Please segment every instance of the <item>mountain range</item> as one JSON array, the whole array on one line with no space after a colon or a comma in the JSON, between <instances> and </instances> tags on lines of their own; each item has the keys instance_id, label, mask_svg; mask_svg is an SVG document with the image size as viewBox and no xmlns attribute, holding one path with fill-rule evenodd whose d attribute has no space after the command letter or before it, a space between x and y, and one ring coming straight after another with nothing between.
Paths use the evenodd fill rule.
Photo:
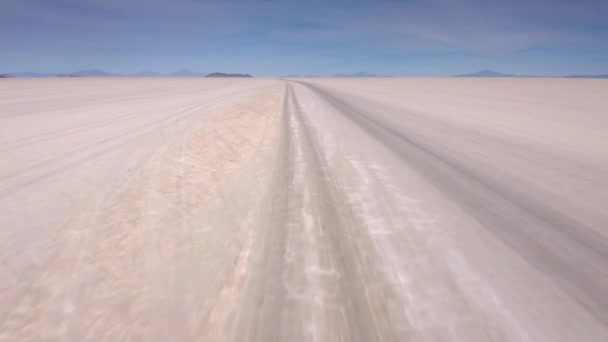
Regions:
<instances>
[{"instance_id":1,"label":"mountain range","mask_svg":"<svg viewBox=\"0 0 608 342\"><path fill-rule=\"evenodd\" d=\"M215 72L207 75L204 77L252 77L252 76L248 74L232 73L227 73Z\"/></svg>"},{"instance_id":2,"label":"mountain range","mask_svg":"<svg viewBox=\"0 0 608 342\"><path fill-rule=\"evenodd\" d=\"M19 72L10 74L11 77L21 78L24 77L204 77L252 77L251 75L239 73L223 73L219 72L209 73L193 71L188 69L180 69L170 73L162 73L150 70L143 70L136 73L128 74L111 73L100 69L87 69L69 73L30 72ZM374 74L361 71L360 72L350 73L340 73L332 75L331 77L342 78L360 78L385 77ZM315 75L307 75L303 77L322 77ZM287 77L300 77L295 75L284 76Z\"/></svg>"},{"instance_id":3,"label":"mountain range","mask_svg":"<svg viewBox=\"0 0 608 342\"><path fill-rule=\"evenodd\" d=\"M25 77L204 77L252 77L251 75L238 73L221 73L219 72L209 73L193 71L189 69L181 69L168 73L162 73L149 70L145 70L131 74L110 73L100 69L87 69L69 73L30 72L2 73L3 78L8 77L22 78ZM557 78L579 78L608 79L608 74L584 75L546 76L508 74L492 70L482 70L473 73L458 75L453 77L472 78L476 77L485 78L531 77L530 78L540 77ZM360 71L348 74L339 73L332 76L338 78L356 78L387 77ZM298 75L283 76L292 78L299 77ZM308 75L302 77L321 77L314 75Z\"/></svg>"},{"instance_id":4,"label":"mountain range","mask_svg":"<svg viewBox=\"0 0 608 342\"><path fill-rule=\"evenodd\" d=\"M12 77L54 77L58 76L63 77L124 77L130 76L135 77L199 77L208 76L210 73L194 71L187 69L182 69L167 73L161 73L149 70L145 70L131 74L123 74L107 72L100 69L88 69L84 70L80 70L75 72L67 73L32 72L20 72L8 74ZM245 74L224 74L224 77L237 77L240 75L247 75ZM232 75L237 75L237 76L230 76Z\"/></svg>"},{"instance_id":5,"label":"mountain range","mask_svg":"<svg viewBox=\"0 0 608 342\"><path fill-rule=\"evenodd\" d=\"M538 77L561 78L591 78L604 79L608 78L608 74L588 75L578 75L556 76L535 76L523 75L507 74L491 70L483 70L473 73L454 76L455 77L464 77L464 78L468 77L495 78L521 77L537 78Z\"/></svg>"}]
</instances>

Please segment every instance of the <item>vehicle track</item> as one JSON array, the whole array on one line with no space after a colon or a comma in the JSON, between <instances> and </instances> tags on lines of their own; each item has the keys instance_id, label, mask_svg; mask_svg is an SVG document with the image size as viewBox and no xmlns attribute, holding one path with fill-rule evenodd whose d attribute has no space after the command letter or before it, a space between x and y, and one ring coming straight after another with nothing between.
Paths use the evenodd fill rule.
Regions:
<instances>
[{"instance_id":1,"label":"vehicle track","mask_svg":"<svg viewBox=\"0 0 608 342\"><path fill-rule=\"evenodd\" d=\"M96 100L97 80L78 80L85 87L65 111L58 107L42 110L37 105L65 101L71 80L58 80L59 89L37 89L44 97L32 107L18 98L8 102L7 122L19 128L3 130L0 158L4 163L0 185L0 289L0 340L361 341L605 341L608 337L608 219L600 202L608 197L604 161L593 148L581 152L576 144L535 134L539 129L487 109L497 107L509 114L522 105L562 108L545 102L543 92L511 99L489 90L483 98L463 90L464 104L489 111L487 117L478 113L452 114L450 104L451 84L469 80L431 80L437 91L432 97L415 88L426 80L255 80L229 81L131 80L142 89L142 94L122 94L116 89L105 89ZM569 124L568 109L596 113L600 105L568 103L553 127ZM31 127L27 117L38 117L43 124ZM103 84L124 86L123 80L103 80ZM106 114L106 106L129 110ZM90 101L90 112L78 112ZM594 147L581 139L581 146Z\"/></svg>"},{"instance_id":2,"label":"vehicle track","mask_svg":"<svg viewBox=\"0 0 608 342\"><path fill-rule=\"evenodd\" d=\"M313 85L306 85L317 94L363 128L397 154L407 163L413 166L457 203L461 204L485 226L538 267L540 271L545 272L592 313L599 320L608 325L608 297L603 295L608 292L608 242L599 235L594 233L594 229L562 213L546 203L535 201L520 189L514 188L466 164L467 160L459 159L447 149L443 150L427 142L420 136L406 130L398 131L382 117L366 113L350 106L344 101ZM572 251L563 251L564 247Z\"/></svg>"}]
</instances>

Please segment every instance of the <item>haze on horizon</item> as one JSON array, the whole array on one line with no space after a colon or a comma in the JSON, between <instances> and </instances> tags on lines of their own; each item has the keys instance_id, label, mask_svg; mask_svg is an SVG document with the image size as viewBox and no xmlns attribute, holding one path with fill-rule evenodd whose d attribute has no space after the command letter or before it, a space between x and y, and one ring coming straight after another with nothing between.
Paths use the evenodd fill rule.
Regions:
<instances>
[{"instance_id":1,"label":"haze on horizon","mask_svg":"<svg viewBox=\"0 0 608 342\"><path fill-rule=\"evenodd\" d=\"M607 73L608 69L608 2L600 0L571 1L567 0L462 0L458 1L438 0L321 1L185 0L166 1L158 0L23 0L0 3L0 72L69 72L81 69L98 68L117 73L133 73L143 70L168 72L183 68L204 71L247 72L258 76L303 75L325 75L363 71L384 75L409 76L448 76L484 69L492 69L515 74L554 75Z\"/></svg>"}]
</instances>

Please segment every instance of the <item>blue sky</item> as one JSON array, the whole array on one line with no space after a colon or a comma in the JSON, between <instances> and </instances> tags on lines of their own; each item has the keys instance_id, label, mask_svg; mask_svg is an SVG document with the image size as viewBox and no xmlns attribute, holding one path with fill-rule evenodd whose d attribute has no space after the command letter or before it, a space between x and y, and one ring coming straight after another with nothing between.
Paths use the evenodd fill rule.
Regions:
<instances>
[{"instance_id":1,"label":"blue sky","mask_svg":"<svg viewBox=\"0 0 608 342\"><path fill-rule=\"evenodd\" d=\"M247 72L258 76L303 75L327 75L360 71L386 75L409 76L446 76L486 69L519 74L548 75L608 73L608 0L300 0L1 0L0 5L0 72L38 71L68 72L80 69L99 68L112 72L127 73L148 69L163 72L184 68L202 71Z\"/></svg>"}]
</instances>

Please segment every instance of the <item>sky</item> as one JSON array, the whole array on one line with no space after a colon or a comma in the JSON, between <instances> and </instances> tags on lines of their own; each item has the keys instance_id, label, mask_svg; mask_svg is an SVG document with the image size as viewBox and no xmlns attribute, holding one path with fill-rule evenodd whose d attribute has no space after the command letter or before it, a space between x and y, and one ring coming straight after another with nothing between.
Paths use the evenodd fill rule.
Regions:
<instances>
[{"instance_id":1,"label":"sky","mask_svg":"<svg viewBox=\"0 0 608 342\"><path fill-rule=\"evenodd\" d=\"M608 74L608 0L278 0L0 0L0 73L31 71L44 72L70 72L82 69L97 68L116 73L132 73L144 70L168 72L183 68L205 72L242 72L260 76L309 75L328 75L361 71L388 76L448 76L488 69L509 73L533 75Z\"/></svg>"}]
</instances>

